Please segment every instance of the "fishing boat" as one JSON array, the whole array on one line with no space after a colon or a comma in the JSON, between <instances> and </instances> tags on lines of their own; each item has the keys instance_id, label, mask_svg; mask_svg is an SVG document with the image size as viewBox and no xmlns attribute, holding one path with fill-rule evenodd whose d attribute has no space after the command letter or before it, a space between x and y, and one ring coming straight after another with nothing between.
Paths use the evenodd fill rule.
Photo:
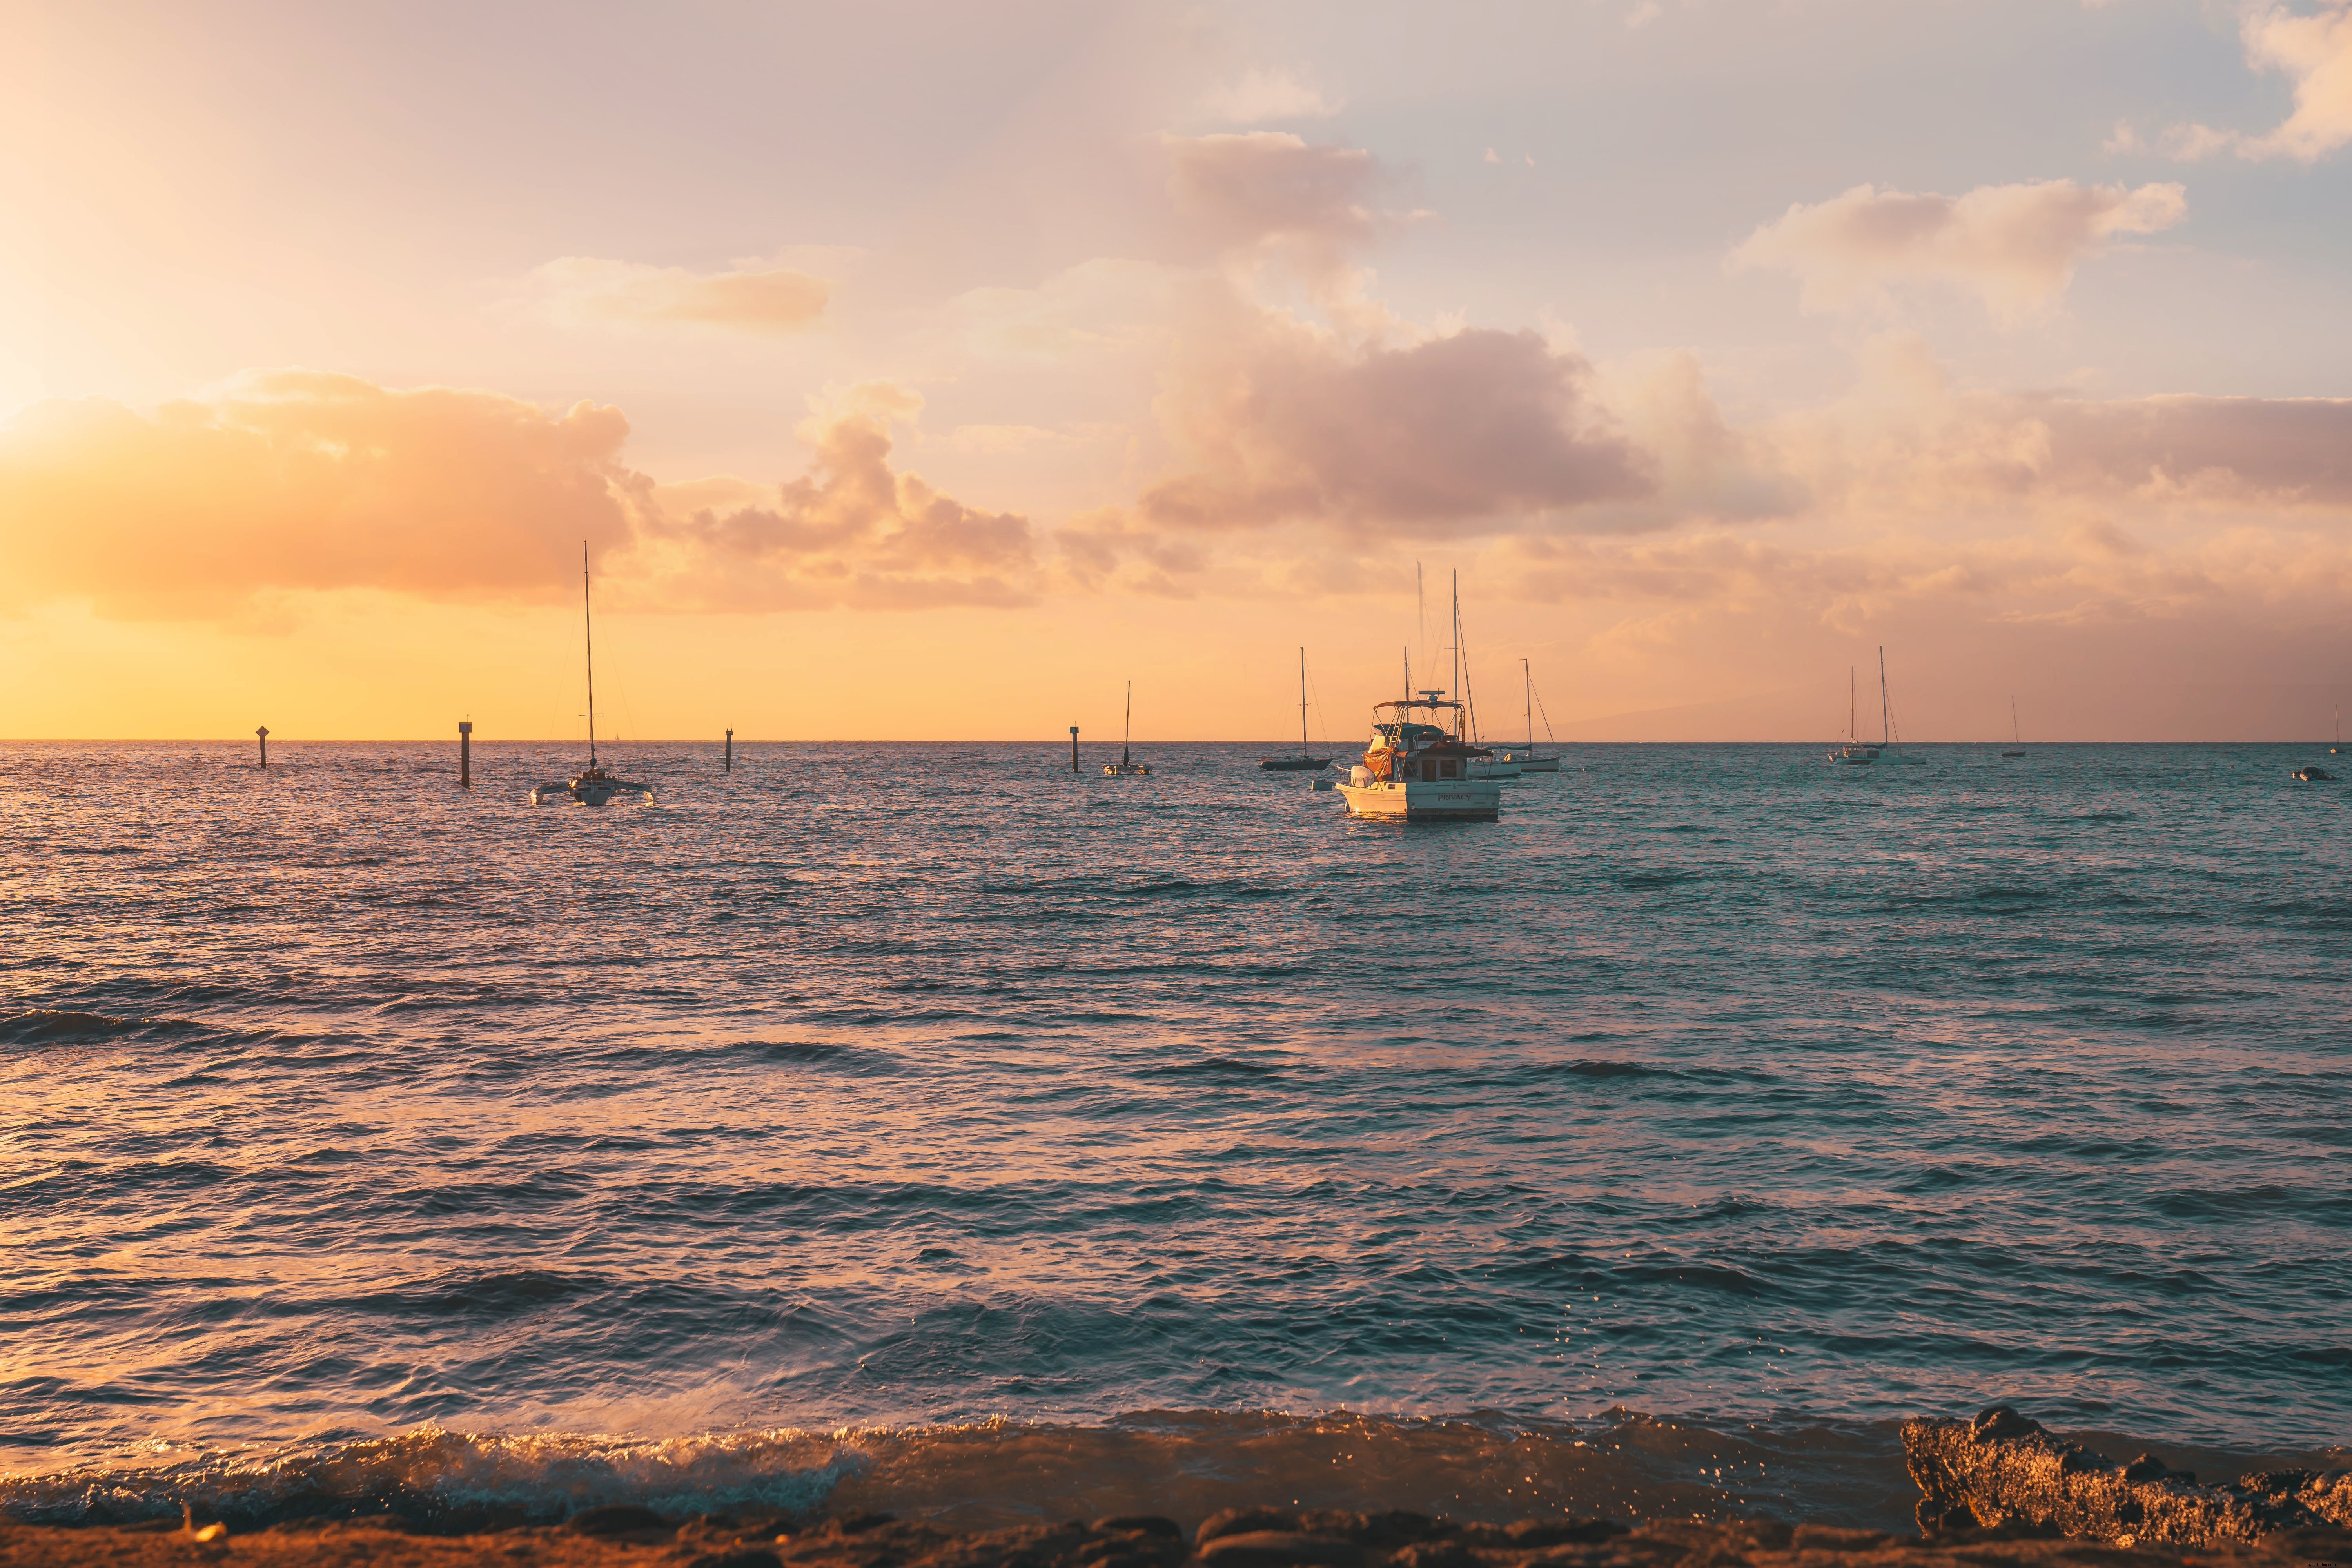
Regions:
<instances>
[{"instance_id":1,"label":"fishing boat","mask_svg":"<svg viewBox=\"0 0 2352 1568\"><path fill-rule=\"evenodd\" d=\"M656 799L654 791L647 784L617 779L600 765L596 752L593 668L593 616L587 542L583 540L583 626L587 679L589 757L586 765L567 783L539 784L529 793L529 803L535 806L567 798L583 805L602 806L619 797L632 797L651 805Z\"/></svg>"},{"instance_id":2,"label":"fishing boat","mask_svg":"<svg viewBox=\"0 0 2352 1568\"><path fill-rule=\"evenodd\" d=\"M1878 759L1878 749L1861 742L1856 735L1858 692L1858 668L1850 665L1849 722L1846 743L1831 748L1827 753L1828 761L1834 764L1846 765L1870 765Z\"/></svg>"},{"instance_id":3,"label":"fishing boat","mask_svg":"<svg viewBox=\"0 0 2352 1568\"><path fill-rule=\"evenodd\" d=\"M1349 781L1337 786L1350 816L1414 822L1443 820L1491 821L1499 817L1500 782L1470 774L1468 763L1493 755L1488 749L1469 744L1456 736L1465 708L1439 689L1428 689L1410 698L1376 704L1370 739L1361 763L1351 768Z\"/></svg>"},{"instance_id":4,"label":"fishing boat","mask_svg":"<svg viewBox=\"0 0 2352 1568\"><path fill-rule=\"evenodd\" d=\"M1306 662L1306 650L1302 646L1299 650L1301 729L1301 752L1296 757L1263 758L1259 765L1262 771L1292 772L1318 772L1328 767L1333 759L1328 757L1312 757L1307 751L1307 708Z\"/></svg>"},{"instance_id":5,"label":"fishing boat","mask_svg":"<svg viewBox=\"0 0 2352 1568\"><path fill-rule=\"evenodd\" d=\"M1401 700L1376 703L1370 742L1361 762L1351 768L1349 781L1337 786L1349 816L1401 821L1491 821L1498 818L1501 792L1499 780L1473 773L1473 764L1494 760L1492 750L1463 738L1471 721L1466 703L1449 700L1444 689L1427 689ZM1460 688L1463 658L1458 578L1454 605L1455 679Z\"/></svg>"},{"instance_id":6,"label":"fishing boat","mask_svg":"<svg viewBox=\"0 0 2352 1568\"><path fill-rule=\"evenodd\" d=\"M1107 764L1102 771L1106 776L1150 776L1151 771L1149 765L1133 761L1130 754L1132 704L1132 680L1127 681L1126 711L1126 724L1123 733L1121 761L1116 764Z\"/></svg>"},{"instance_id":7,"label":"fishing boat","mask_svg":"<svg viewBox=\"0 0 2352 1568\"><path fill-rule=\"evenodd\" d=\"M1523 773L1559 773L1560 758L1555 754L1538 754L1532 740L1532 728L1535 706L1529 661L1523 658L1523 698L1526 707L1526 733L1528 737L1524 750L1506 751L1501 755L1501 760L1513 763ZM1552 737L1547 716L1548 741L1556 747L1556 738Z\"/></svg>"},{"instance_id":8,"label":"fishing boat","mask_svg":"<svg viewBox=\"0 0 2352 1568\"><path fill-rule=\"evenodd\" d=\"M2000 754L2005 758L2021 757L2026 754L2021 746L2021 733L2020 730L2014 696L2011 696L2013 744L2019 749L2006 750Z\"/></svg>"}]
</instances>

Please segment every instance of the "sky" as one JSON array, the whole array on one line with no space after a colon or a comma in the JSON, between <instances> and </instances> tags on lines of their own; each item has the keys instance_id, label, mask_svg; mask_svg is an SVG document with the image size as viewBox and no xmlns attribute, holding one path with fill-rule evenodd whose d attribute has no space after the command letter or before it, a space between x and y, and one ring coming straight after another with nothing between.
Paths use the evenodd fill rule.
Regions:
<instances>
[{"instance_id":1,"label":"sky","mask_svg":"<svg viewBox=\"0 0 2352 1568\"><path fill-rule=\"evenodd\" d=\"M1275 739L1297 728L1299 648L1307 649L1318 734L1352 742L1413 660L1444 686L1455 582L1483 734L1550 729L1563 740L1822 740L1878 731L1878 650L1909 739L2324 739L2352 676L2352 0L1550 0L1545 4L644 4L163 5L0 0L0 736L310 739L581 736L581 549L594 563L601 723L624 737L893 740L1115 737L1131 679L1138 739Z\"/></svg>"}]
</instances>

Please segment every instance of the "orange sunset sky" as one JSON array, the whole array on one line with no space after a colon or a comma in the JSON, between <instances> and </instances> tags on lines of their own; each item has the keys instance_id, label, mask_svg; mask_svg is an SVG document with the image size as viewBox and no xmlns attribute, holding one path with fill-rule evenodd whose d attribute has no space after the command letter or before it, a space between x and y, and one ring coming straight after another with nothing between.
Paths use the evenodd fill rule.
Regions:
<instances>
[{"instance_id":1,"label":"orange sunset sky","mask_svg":"<svg viewBox=\"0 0 2352 1568\"><path fill-rule=\"evenodd\" d=\"M2322 738L2352 670L2352 0L1559 0L1549 5L1206 4L154 5L11 0L0 94L0 736L320 738L578 735L580 542L596 557L600 701L623 736L858 739L1113 737L1130 676L1139 739L1277 737L1296 722L1296 647L1309 647L1324 728L1346 739L1397 685L1403 646L1442 658L1443 584L1458 569L1486 732L1517 731L1523 657L1563 739L1826 739L1844 724L1848 670L1886 646L1903 731L1924 741L2006 737L2014 693L2029 740Z\"/></svg>"}]
</instances>

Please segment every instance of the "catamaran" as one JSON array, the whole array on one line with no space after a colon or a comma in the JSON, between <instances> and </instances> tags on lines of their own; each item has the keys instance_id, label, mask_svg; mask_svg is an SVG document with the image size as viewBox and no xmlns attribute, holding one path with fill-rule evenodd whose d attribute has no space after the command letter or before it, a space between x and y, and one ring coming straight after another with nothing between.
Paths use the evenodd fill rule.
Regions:
<instances>
[{"instance_id":1,"label":"catamaran","mask_svg":"<svg viewBox=\"0 0 2352 1568\"><path fill-rule=\"evenodd\" d=\"M1336 785L1350 816L1403 821L1462 820L1490 821L1498 818L1501 792L1499 781L1473 773L1475 765L1494 761L1493 751L1464 738L1470 710L1442 689L1427 689L1400 700L1376 704L1370 742L1361 762L1351 768L1349 782ZM1456 689L1461 685L1463 658L1458 580L1454 598L1454 658Z\"/></svg>"},{"instance_id":2,"label":"catamaran","mask_svg":"<svg viewBox=\"0 0 2352 1568\"><path fill-rule=\"evenodd\" d=\"M1123 732L1122 755L1119 763L1105 765L1103 772L1106 776L1150 776L1151 770L1148 764L1133 762L1130 754L1132 704L1132 682L1130 679L1126 684L1126 727Z\"/></svg>"},{"instance_id":3,"label":"catamaran","mask_svg":"<svg viewBox=\"0 0 2352 1568\"><path fill-rule=\"evenodd\" d=\"M1309 756L1307 749L1307 708L1306 666L1306 650L1302 646L1299 649L1301 724L1301 752L1297 757L1263 758L1259 765L1262 771L1318 772L1328 767L1333 759Z\"/></svg>"},{"instance_id":4,"label":"catamaran","mask_svg":"<svg viewBox=\"0 0 2352 1568\"><path fill-rule=\"evenodd\" d=\"M603 806L617 796L634 796L648 804L655 802L654 790L643 784L618 780L599 765L595 745L593 668L593 611L590 595L588 545L583 539L583 626L587 679L589 759L585 767L566 784L545 784L532 788L528 798L534 806L566 798L585 805Z\"/></svg>"}]
</instances>

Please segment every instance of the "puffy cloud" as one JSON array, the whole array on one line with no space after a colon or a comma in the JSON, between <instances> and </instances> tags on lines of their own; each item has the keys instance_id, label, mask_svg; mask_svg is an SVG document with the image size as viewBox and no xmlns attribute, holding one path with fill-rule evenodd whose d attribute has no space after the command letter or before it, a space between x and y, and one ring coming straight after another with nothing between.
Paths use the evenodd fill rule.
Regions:
<instances>
[{"instance_id":1,"label":"puffy cloud","mask_svg":"<svg viewBox=\"0 0 2352 1568\"><path fill-rule=\"evenodd\" d=\"M2229 149L2248 159L2285 157L2309 163L2352 142L2352 0L2323 0L2316 10L2304 14L2273 3L2243 5L2240 26L2247 60L2253 68L2280 71L2292 81L2295 107L2289 118L2266 134L2252 135L2199 125L2176 126L2165 138L2168 151L2192 160Z\"/></svg>"},{"instance_id":2,"label":"puffy cloud","mask_svg":"<svg viewBox=\"0 0 2352 1568\"><path fill-rule=\"evenodd\" d=\"M547 312L566 324L646 325L689 324L751 333L791 332L805 327L824 313L830 294L825 280L794 269L750 261L725 272L698 273L683 268L662 268L610 259L574 257L557 258L533 270L530 281Z\"/></svg>"},{"instance_id":3,"label":"puffy cloud","mask_svg":"<svg viewBox=\"0 0 2352 1568\"><path fill-rule=\"evenodd\" d=\"M1229 299L1208 308L1159 404L1161 419L1191 458L1190 470L1151 487L1140 502L1149 521L1188 529L1229 530L1301 521L1337 523L1360 533L1459 534L1495 530L1593 502L1647 496L1655 486L1649 466L1591 395L1591 367L1580 355L1557 350L1534 332L1465 330L1405 347L1352 347L1289 316Z\"/></svg>"},{"instance_id":4,"label":"puffy cloud","mask_svg":"<svg viewBox=\"0 0 2352 1568\"><path fill-rule=\"evenodd\" d=\"M831 605L887 609L956 605L1007 605L1025 603L1034 594L1032 531L1024 516L975 510L890 466L893 425L918 413L920 400L886 383L856 388L844 406L818 416L802 432L816 449L811 470L756 500L711 480L675 493L677 501L707 503L654 512L635 568L648 579L647 598L665 605L718 608L808 607Z\"/></svg>"},{"instance_id":5,"label":"puffy cloud","mask_svg":"<svg viewBox=\"0 0 2352 1568\"><path fill-rule=\"evenodd\" d=\"M617 460L629 426L619 410L583 403L561 415L494 393L438 388L394 391L349 376L284 371L245 375L211 401L170 403L150 418L108 400L35 404L0 430L0 578L14 603L84 596L116 615L226 613L257 590L379 587L435 597L562 595L583 538L604 549L628 539L650 484Z\"/></svg>"},{"instance_id":6,"label":"puffy cloud","mask_svg":"<svg viewBox=\"0 0 2352 1568\"><path fill-rule=\"evenodd\" d=\"M1838 310L1860 305L1885 308L1889 284L1942 282L1978 295L1997 316L2012 321L2051 303L2066 289L2077 266L2115 235L2154 233L2178 223L2186 214L2185 193L2178 184L2087 187L2060 180L1979 188L1958 197L1856 186L1825 203L1792 205L1781 218L1760 227L1728 258L1731 266L1778 268L1801 278L1807 309Z\"/></svg>"},{"instance_id":7,"label":"puffy cloud","mask_svg":"<svg viewBox=\"0 0 2352 1568\"><path fill-rule=\"evenodd\" d=\"M86 598L109 616L202 618L242 614L257 594L369 588L444 600L562 598L573 591L581 541L591 541L614 606L782 608L840 604L881 607L1023 602L1033 590L1033 553L1025 519L971 509L889 466L891 422L912 417L920 401L887 386L863 387L804 428L817 456L808 475L772 488L724 478L662 487L619 461L629 426L619 410L583 403L561 415L496 393L436 388L390 390L351 376L278 371L243 376L211 401L169 404L150 417L106 400L35 404L0 431L0 605Z\"/></svg>"},{"instance_id":8,"label":"puffy cloud","mask_svg":"<svg viewBox=\"0 0 2352 1568\"><path fill-rule=\"evenodd\" d=\"M1289 70L1256 68L1213 90L1202 100L1201 111L1213 120L1234 124L1255 124L1268 121L1328 118L1339 112L1340 103Z\"/></svg>"}]
</instances>

